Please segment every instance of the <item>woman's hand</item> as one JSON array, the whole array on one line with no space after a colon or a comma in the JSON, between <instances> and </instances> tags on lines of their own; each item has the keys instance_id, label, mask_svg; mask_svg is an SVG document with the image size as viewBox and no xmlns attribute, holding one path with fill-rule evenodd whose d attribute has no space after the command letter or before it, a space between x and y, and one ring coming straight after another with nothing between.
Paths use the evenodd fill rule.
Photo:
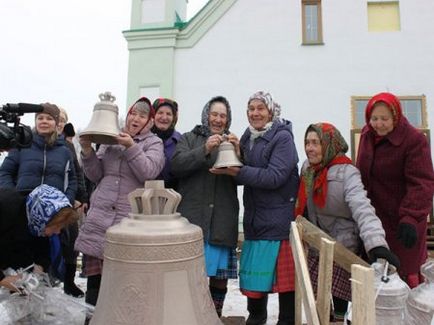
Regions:
<instances>
[{"instance_id":1,"label":"woman's hand","mask_svg":"<svg viewBox=\"0 0 434 325\"><path fill-rule=\"evenodd\" d=\"M224 137L223 136L218 134L214 134L209 137L206 142L205 145L206 154L208 154L216 148L224 141Z\"/></svg>"},{"instance_id":2,"label":"woman's hand","mask_svg":"<svg viewBox=\"0 0 434 325\"><path fill-rule=\"evenodd\" d=\"M237 176L240 170L240 167L234 166L230 166L232 167L218 168L212 168L208 170L213 174L220 175L222 175Z\"/></svg>"},{"instance_id":3,"label":"woman's hand","mask_svg":"<svg viewBox=\"0 0 434 325\"><path fill-rule=\"evenodd\" d=\"M90 139L88 137L84 136L80 136L79 138L79 142L81 147L81 151L83 155L84 156L88 156L93 150Z\"/></svg>"},{"instance_id":4,"label":"woman's hand","mask_svg":"<svg viewBox=\"0 0 434 325\"><path fill-rule=\"evenodd\" d=\"M130 148L133 144L134 146L134 141L132 137L127 133L123 132L121 132L116 138L119 144L120 144L126 147L126 148Z\"/></svg>"},{"instance_id":5,"label":"woman's hand","mask_svg":"<svg viewBox=\"0 0 434 325\"><path fill-rule=\"evenodd\" d=\"M240 146L239 140L235 134L231 133L228 135L227 136L227 141L229 141L234 146L235 152L239 159L241 159L241 155Z\"/></svg>"}]
</instances>

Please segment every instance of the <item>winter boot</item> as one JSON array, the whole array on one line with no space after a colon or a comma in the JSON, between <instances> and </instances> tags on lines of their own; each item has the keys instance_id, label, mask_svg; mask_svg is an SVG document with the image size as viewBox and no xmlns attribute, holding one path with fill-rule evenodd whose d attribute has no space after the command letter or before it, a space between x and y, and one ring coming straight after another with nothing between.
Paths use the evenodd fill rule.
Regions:
<instances>
[{"instance_id":1,"label":"winter boot","mask_svg":"<svg viewBox=\"0 0 434 325\"><path fill-rule=\"evenodd\" d=\"M225 298L227 292L227 288L223 289L211 286L209 287L212 299L215 306L216 311L219 318L221 317L222 313L223 306Z\"/></svg>"},{"instance_id":2,"label":"winter boot","mask_svg":"<svg viewBox=\"0 0 434 325\"><path fill-rule=\"evenodd\" d=\"M294 325L295 323L295 292L285 292L283 293L279 293L279 315L277 325Z\"/></svg>"},{"instance_id":3,"label":"winter boot","mask_svg":"<svg viewBox=\"0 0 434 325\"><path fill-rule=\"evenodd\" d=\"M246 325L262 325L266 323L267 319L267 307L268 297L266 294L264 297L257 299L251 298L247 298L247 309L249 313L249 317L246 321Z\"/></svg>"},{"instance_id":4,"label":"winter boot","mask_svg":"<svg viewBox=\"0 0 434 325\"><path fill-rule=\"evenodd\" d=\"M331 317L332 321L337 322L343 322L347 311L348 305L348 301L341 299L337 297L333 296L333 308Z\"/></svg>"},{"instance_id":5,"label":"winter boot","mask_svg":"<svg viewBox=\"0 0 434 325\"><path fill-rule=\"evenodd\" d=\"M76 265L74 264L65 264L65 268L64 289L64 293L72 296L78 298L84 297L84 292L79 288L78 288L74 282L75 275L76 269Z\"/></svg>"},{"instance_id":6,"label":"winter boot","mask_svg":"<svg viewBox=\"0 0 434 325\"><path fill-rule=\"evenodd\" d=\"M87 277L87 288L85 298L85 302L94 306L96 306L100 288L101 282L101 275L93 275Z\"/></svg>"}]
</instances>

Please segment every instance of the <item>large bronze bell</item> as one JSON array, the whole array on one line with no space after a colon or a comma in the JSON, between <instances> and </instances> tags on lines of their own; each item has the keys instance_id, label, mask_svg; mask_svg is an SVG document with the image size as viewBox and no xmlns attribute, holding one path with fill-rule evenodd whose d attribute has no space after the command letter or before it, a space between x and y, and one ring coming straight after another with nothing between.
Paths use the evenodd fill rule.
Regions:
<instances>
[{"instance_id":1,"label":"large bronze bell","mask_svg":"<svg viewBox=\"0 0 434 325\"><path fill-rule=\"evenodd\" d=\"M90 324L143 325L221 325L210 295L204 266L203 237L201 228L190 223L176 211L182 196L171 189L164 189L164 181L147 181L144 189L137 189L129 194L132 211L129 218L125 218L117 225L110 227L107 232L104 254L104 262L101 287L94 315Z\"/></svg>"},{"instance_id":2,"label":"large bronze bell","mask_svg":"<svg viewBox=\"0 0 434 325\"><path fill-rule=\"evenodd\" d=\"M215 168L223 168L227 167L236 166L240 167L243 166L243 165L238 158L235 151L233 144L228 141L223 141L218 148L218 153L216 161L213 166Z\"/></svg>"},{"instance_id":3,"label":"large bronze bell","mask_svg":"<svg viewBox=\"0 0 434 325\"><path fill-rule=\"evenodd\" d=\"M80 137L87 137L92 143L107 144L116 144L118 143L115 137L118 136L121 131L119 127L118 114L118 107L114 102L116 98L110 92L106 92L99 95L100 100L101 101L95 104L91 120L88 126L80 133Z\"/></svg>"}]
</instances>

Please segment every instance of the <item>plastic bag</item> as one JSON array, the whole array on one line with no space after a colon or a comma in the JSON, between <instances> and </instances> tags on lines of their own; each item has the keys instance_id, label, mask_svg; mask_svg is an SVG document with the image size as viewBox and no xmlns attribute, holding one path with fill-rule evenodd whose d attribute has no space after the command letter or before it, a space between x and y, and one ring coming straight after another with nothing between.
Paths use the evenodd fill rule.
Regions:
<instances>
[{"instance_id":1,"label":"plastic bag","mask_svg":"<svg viewBox=\"0 0 434 325\"><path fill-rule=\"evenodd\" d=\"M405 314L405 324L412 325L429 325L434 323L434 260L431 259L421 266L421 274L425 277L425 282L412 289L407 300Z\"/></svg>"},{"instance_id":2,"label":"plastic bag","mask_svg":"<svg viewBox=\"0 0 434 325\"><path fill-rule=\"evenodd\" d=\"M34 324L61 325L59 324L83 325L86 315L92 315L94 307L87 304L76 298L64 294L61 288L52 288L47 274L38 274L18 271L22 276L14 285L21 291L10 294L5 294L5 290L0 292L0 324L3 325L17 324L21 325Z\"/></svg>"}]
</instances>

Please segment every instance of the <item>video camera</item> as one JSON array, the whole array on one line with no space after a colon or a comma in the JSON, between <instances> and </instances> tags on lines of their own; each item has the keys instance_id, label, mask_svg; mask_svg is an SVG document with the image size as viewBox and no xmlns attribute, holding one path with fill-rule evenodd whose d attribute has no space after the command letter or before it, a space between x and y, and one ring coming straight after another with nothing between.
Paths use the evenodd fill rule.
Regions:
<instances>
[{"instance_id":1,"label":"video camera","mask_svg":"<svg viewBox=\"0 0 434 325\"><path fill-rule=\"evenodd\" d=\"M0 107L0 152L6 150L13 148L25 148L30 146L32 142L32 131L29 127L20 123L20 119L19 117L26 113L35 113L42 112L43 108L41 105L24 103L12 104L7 104ZM8 123L12 124L9 127Z\"/></svg>"}]
</instances>

